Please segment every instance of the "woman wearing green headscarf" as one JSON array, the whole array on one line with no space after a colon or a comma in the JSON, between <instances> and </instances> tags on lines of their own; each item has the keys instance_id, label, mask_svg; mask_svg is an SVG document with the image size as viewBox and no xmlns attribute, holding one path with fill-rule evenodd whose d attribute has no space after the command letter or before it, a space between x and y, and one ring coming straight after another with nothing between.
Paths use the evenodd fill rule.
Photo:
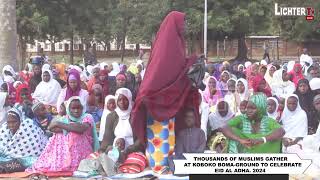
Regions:
<instances>
[{"instance_id":1,"label":"woman wearing green headscarf","mask_svg":"<svg viewBox=\"0 0 320 180\"><path fill-rule=\"evenodd\" d=\"M281 153L281 138L284 136L285 132L279 123L278 123L273 119L268 117L266 112L267 108L267 97L263 94L257 94L250 97L246 110L246 114L238 116L228 121L227 125L222 129L222 133L229 139L228 148L228 153Z\"/></svg>"}]
</instances>

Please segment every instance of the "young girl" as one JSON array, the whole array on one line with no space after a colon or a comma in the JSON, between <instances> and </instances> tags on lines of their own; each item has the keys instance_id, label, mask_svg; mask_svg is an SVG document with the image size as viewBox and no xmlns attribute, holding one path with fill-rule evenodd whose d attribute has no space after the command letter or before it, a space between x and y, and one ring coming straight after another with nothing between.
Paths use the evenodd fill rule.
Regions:
<instances>
[{"instance_id":1,"label":"young girl","mask_svg":"<svg viewBox=\"0 0 320 180\"><path fill-rule=\"evenodd\" d=\"M223 71L221 74L220 80L218 84L218 86L221 91L222 97L224 97L228 92L228 85L227 83L230 78L231 75L230 74L228 71Z\"/></svg>"},{"instance_id":2,"label":"young girl","mask_svg":"<svg viewBox=\"0 0 320 180\"><path fill-rule=\"evenodd\" d=\"M211 76L207 79L206 86L206 88L204 92L203 91L204 101L208 104L210 108L215 106L218 101L218 100L222 98L221 92L217 87L217 83L218 83L215 77Z\"/></svg>"},{"instance_id":3,"label":"young girl","mask_svg":"<svg viewBox=\"0 0 320 180\"><path fill-rule=\"evenodd\" d=\"M236 80L234 79L229 79L227 85L228 83L228 92L225 97L224 99L229 105L232 112L234 113L238 112L239 107L240 103L240 99L239 94L236 93Z\"/></svg>"},{"instance_id":4,"label":"young girl","mask_svg":"<svg viewBox=\"0 0 320 180\"><path fill-rule=\"evenodd\" d=\"M115 96L111 95L108 95L105 99L104 109L103 112L100 123L99 136L99 141L102 141L104 134L105 130L106 120L107 116L112 112L115 111L116 107Z\"/></svg>"},{"instance_id":5,"label":"young girl","mask_svg":"<svg viewBox=\"0 0 320 180\"><path fill-rule=\"evenodd\" d=\"M278 112L278 110L279 104L277 99L273 97L269 97L268 99L267 97L267 110L268 116L278 121L279 123L280 117L280 116Z\"/></svg>"},{"instance_id":6,"label":"young girl","mask_svg":"<svg viewBox=\"0 0 320 180\"><path fill-rule=\"evenodd\" d=\"M248 101L245 100L241 102L239 107L239 111L237 112L236 116L241 115L245 115L246 113L246 108Z\"/></svg>"},{"instance_id":7,"label":"young girl","mask_svg":"<svg viewBox=\"0 0 320 180\"><path fill-rule=\"evenodd\" d=\"M297 95L293 94L287 97L285 103L285 108L281 120L283 124L283 127L285 131L286 132L282 141L283 143L283 152L287 153L294 152L296 148L301 149L301 145L299 145L300 141L305 137L308 135L308 121L306 113L301 107L299 103L299 99Z\"/></svg>"}]
</instances>

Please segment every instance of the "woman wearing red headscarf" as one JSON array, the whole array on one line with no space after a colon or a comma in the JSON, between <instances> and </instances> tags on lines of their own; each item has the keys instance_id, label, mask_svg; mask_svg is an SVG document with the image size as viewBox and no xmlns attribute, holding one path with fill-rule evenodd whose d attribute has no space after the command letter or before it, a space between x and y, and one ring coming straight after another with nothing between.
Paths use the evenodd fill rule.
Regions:
<instances>
[{"instance_id":1,"label":"woman wearing red headscarf","mask_svg":"<svg viewBox=\"0 0 320 180\"><path fill-rule=\"evenodd\" d=\"M16 106L21 106L23 112L27 117L32 119L33 117L33 113L31 108L32 106L32 101L33 101L30 90L29 86L26 84L22 84L18 86L16 90Z\"/></svg>"},{"instance_id":2,"label":"woman wearing red headscarf","mask_svg":"<svg viewBox=\"0 0 320 180\"><path fill-rule=\"evenodd\" d=\"M187 107L193 108L197 127L200 127L199 106L199 101L200 97L197 89L192 86L191 81L187 76L188 68L196 62L196 57L189 59L186 56L186 45L184 37L185 29L185 13L174 11L169 13L163 21L158 32L155 40L153 44L149 60L145 74L135 101L135 105L132 111L131 124L135 139L135 143L132 147L128 147L128 152L136 146L143 147L142 151L147 150L147 153L150 167L157 172L164 170L168 165L168 161L167 157L172 154L175 143L175 134L186 127L183 118L182 112Z\"/></svg>"},{"instance_id":3,"label":"woman wearing red headscarf","mask_svg":"<svg viewBox=\"0 0 320 180\"><path fill-rule=\"evenodd\" d=\"M301 64L297 63L296 63L293 68L293 70L292 70L288 73L291 77L290 79L295 85L297 87L299 80L304 79L303 72L302 73L302 68Z\"/></svg>"},{"instance_id":4,"label":"woman wearing red headscarf","mask_svg":"<svg viewBox=\"0 0 320 180\"><path fill-rule=\"evenodd\" d=\"M252 78L252 86L254 93L264 93L267 97L271 97L272 95L271 90L269 86L263 76L259 74Z\"/></svg>"},{"instance_id":5,"label":"woman wearing red headscarf","mask_svg":"<svg viewBox=\"0 0 320 180\"><path fill-rule=\"evenodd\" d=\"M106 70L98 70L100 71L90 79L88 83L88 90L90 93L93 89L93 86L96 84L100 84L102 86L102 90L103 100L108 94L109 96L109 88L108 75L108 71ZM99 69L97 68L93 69L95 70Z\"/></svg>"}]
</instances>

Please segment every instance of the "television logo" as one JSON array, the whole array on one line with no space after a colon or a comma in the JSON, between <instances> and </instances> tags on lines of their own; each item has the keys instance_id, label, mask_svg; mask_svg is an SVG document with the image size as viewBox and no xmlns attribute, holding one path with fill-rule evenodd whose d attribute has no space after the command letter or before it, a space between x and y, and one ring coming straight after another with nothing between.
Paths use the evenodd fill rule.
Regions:
<instances>
[{"instance_id":1,"label":"television logo","mask_svg":"<svg viewBox=\"0 0 320 180\"><path fill-rule=\"evenodd\" d=\"M284 7L278 6L278 3L275 3L275 15L278 16L305 16L306 18L306 20L310 21L314 20L315 10L313 7Z\"/></svg>"}]
</instances>

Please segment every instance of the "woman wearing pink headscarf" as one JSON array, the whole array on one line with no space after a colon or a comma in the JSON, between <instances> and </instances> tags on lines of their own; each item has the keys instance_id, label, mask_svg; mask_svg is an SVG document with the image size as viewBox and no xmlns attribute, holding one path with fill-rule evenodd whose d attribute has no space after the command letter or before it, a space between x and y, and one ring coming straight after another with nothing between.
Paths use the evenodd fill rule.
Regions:
<instances>
[{"instance_id":1,"label":"woman wearing pink headscarf","mask_svg":"<svg viewBox=\"0 0 320 180\"><path fill-rule=\"evenodd\" d=\"M296 63L291 71L288 73L291 77L290 80L295 84L296 88L300 79L304 79L303 72L302 73L302 68L301 64L297 63Z\"/></svg>"},{"instance_id":2,"label":"woman wearing pink headscarf","mask_svg":"<svg viewBox=\"0 0 320 180\"><path fill-rule=\"evenodd\" d=\"M209 76L206 83L206 88L203 94L204 100L208 105L209 103L209 107L215 106L217 104L218 100L222 98L222 96L221 91L216 87L218 87L218 83L217 79L213 76Z\"/></svg>"}]
</instances>

